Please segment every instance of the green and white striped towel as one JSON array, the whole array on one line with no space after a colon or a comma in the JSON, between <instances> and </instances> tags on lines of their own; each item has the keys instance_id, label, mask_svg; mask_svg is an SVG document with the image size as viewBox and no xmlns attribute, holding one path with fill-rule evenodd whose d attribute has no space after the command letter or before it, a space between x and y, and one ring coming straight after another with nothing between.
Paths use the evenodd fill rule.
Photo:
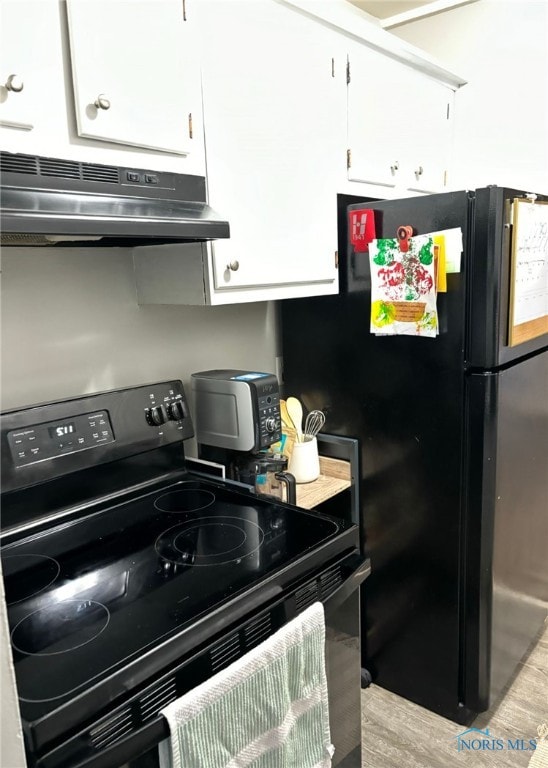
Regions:
<instances>
[{"instance_id":1,"label":"green and white striped towel","mask_svg":"<svg viewBox=\"0 0 548 768\"><path fill-rule=\"evenodd\" d=\"M171 737L160 745L160 762L163 768L303 768L330 768L334 749L330 737L325 656L325 625L323 604L317 602L240 659L163 709L162 713L169 723Z\"/></svg>"}]
</instances>

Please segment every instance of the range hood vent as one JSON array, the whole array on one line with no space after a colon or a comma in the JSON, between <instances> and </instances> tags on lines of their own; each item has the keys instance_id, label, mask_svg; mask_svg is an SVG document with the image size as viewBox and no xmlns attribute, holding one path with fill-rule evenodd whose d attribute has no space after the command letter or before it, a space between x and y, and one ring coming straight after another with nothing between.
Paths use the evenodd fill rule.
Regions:
<instances>
[{"instance_id":1,"label":"range hood vent","mask_svg":"<svg viewBox=\"0 0 548 768\"><path fill-rule=\"evenodd\" d=\"M26 173L36 175L39 173L38 166L38 158L33 156L23 155L14 155L2 152L0 153L1 161L1 168L2 172L9 172Z\"/></svg>"},{"instance_id":2,"label":"range hood vent","mask_svg":"<svg viewBox=\"0 0 548 768\"><path fill-rule=\"evenodd\" d=\"M207 205L205 177L90 163L20 154L0 152L1 196L1 245L70 245L75 243L87 245L131 245L212 240L229 237L229 225Z\"/></svg>"}]
</instances>

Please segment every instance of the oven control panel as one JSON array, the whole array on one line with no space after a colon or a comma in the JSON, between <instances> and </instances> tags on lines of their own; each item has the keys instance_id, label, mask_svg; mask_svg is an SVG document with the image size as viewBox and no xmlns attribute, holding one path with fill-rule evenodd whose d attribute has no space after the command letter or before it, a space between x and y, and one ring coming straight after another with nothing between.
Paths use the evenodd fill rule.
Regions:
<instances>
[{"instance_id":1,"label":"oven control panel","mask_svg":"<svg viewBox=\"0 0 548 768\"><path fill-rule=\"evenodd\" d=\"M8 443L14 463L17 467L45 460L77 451L85 450L114 441L113 432L109 416L106 410L83 415L79 415L18 430L13 430L7 434Z\"/></svg>"},{"instance_id":2,"label":"oven control panel","mask_svg":"<svg viewBox=\"0 0 548 768\"><path fill-rule=\"evenodd\" d=\"M13 490L74 472L154 450L171 444L180 443L183 458L183 441L195 434L182 382L178 380L168 381L87 395L55 402L44 403L0 414L0 448L3 491Z\"/></svg>"}]
</instances>

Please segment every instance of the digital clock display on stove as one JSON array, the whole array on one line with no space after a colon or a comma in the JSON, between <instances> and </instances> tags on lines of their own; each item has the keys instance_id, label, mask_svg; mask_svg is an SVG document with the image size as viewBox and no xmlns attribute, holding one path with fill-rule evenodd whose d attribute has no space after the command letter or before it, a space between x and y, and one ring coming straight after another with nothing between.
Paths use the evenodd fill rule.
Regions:
<instances>
[{"instance_id":1,"label":"digital clock display on stove","mask_svg":"<svg viewBox=\"0 0 548 768\"><path fill-rule=\"evenodd\" d=\"M74 422L68 422L48 427L48 433L51 438L55 439L62 438L68 435L74 434L76 430Z\"/></svg>"},{"instance_id":2,"label":"digital clock display on stove","mask_svg":"<svg viewBox=\"0 0 548 768\"><path fill-rule=\"evenodd\" d=\"M76 415L60 420L36 424L31 424L20 429L12 430L7 433L8 442L15 467L21 467L65 456L92 448L97 448L115 441L111 424L107 410L102 410L89 413Z\"/></svg>"}]
</instances>

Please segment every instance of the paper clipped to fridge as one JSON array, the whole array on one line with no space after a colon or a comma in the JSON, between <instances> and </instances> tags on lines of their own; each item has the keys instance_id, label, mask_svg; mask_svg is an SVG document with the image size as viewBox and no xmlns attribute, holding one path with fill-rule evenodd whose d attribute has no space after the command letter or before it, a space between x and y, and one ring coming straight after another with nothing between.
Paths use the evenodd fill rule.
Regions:
<instances>
[{"instance_id":1,"label":"paper clipped to fridge","mask_svg":"<svg viewBox=\"0 0 548 768\"><path fill-rule=\"evenodd\" d=\"M447 274L456 273L461 272L461 258L463 250L463 244L462 229L458 227L431 233L428 234L435 239L440 236L444 238L445 252L445 270Z\"/></svg>"},{"instance_id":2,"label":"paper clipped to fridge","mask_svg":"<svg viewBox=\"0 0 548 768\"><path fill-rule=\"evenodd\" d=\"M438 319L436 301L435 243L430 235L419 235L408 238L409 250L403 251L395 238L377 239L370 242L369 251L371 274L371 333L385 335L408 335L434 337L438 334Z\"/></svg>"},{"instance_id":3,"label":"paper clipped to fridge","mask_svg":"<svg viewBox=\"0 0 548 768\"><path fill-rule=\"evenodd\" d=\"M445 239L443 235L434 235L433 238L434 248L436 287L438 293L445 293L447 290L446 249L445 251Z\"/></svg>"},{"instance_id":4,"label":"paper clipped to fridge","mask_svg":"<svg viewBox=\"0 0 548 768\"><path fill-rule=\"evenodd\" d=\"M460 272L463 246L462 230L457 228L413 236L409 240L409 251L403 252L396 238L376 239L371 242L369 251L372 281L371 332L380 335L413 335L435 337L439 332L437 294L447 292L447 274Z\"/></svg>"}]
</instances>

